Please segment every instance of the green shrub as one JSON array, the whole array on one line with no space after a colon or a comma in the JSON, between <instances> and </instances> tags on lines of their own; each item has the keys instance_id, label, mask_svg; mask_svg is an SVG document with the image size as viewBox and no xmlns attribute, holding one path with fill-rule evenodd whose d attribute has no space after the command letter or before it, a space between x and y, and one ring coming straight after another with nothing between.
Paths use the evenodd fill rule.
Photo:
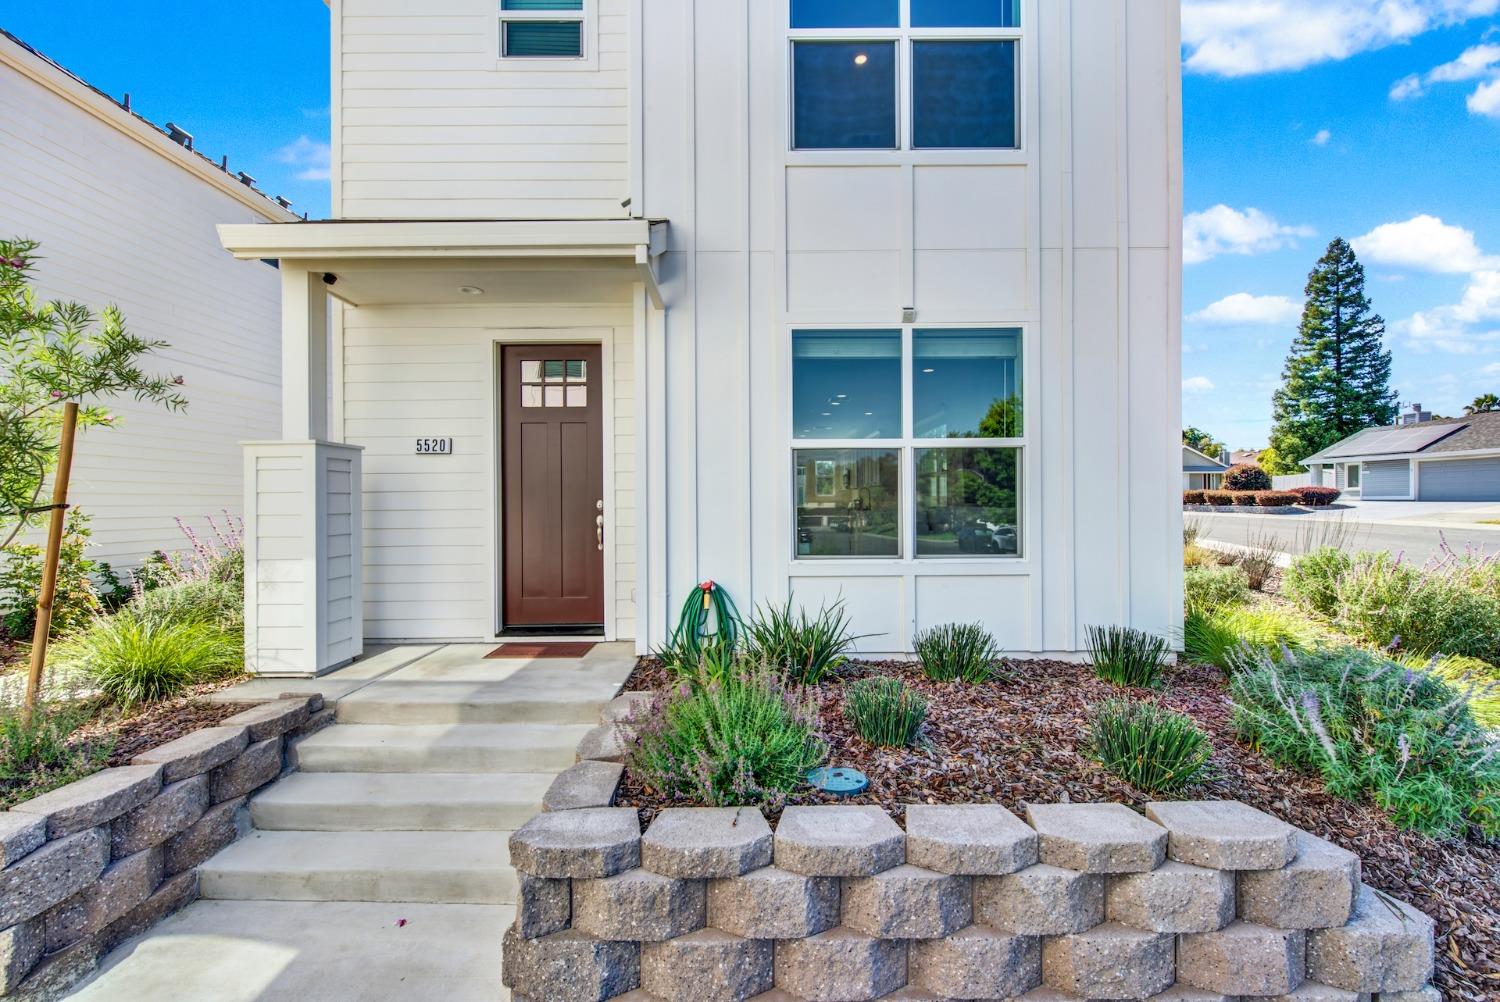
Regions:
<instances>
[{"instance_id":1,"label":"green shrub","mask_svg":"<svg viewBox=\"0 0 1500 1002\"><path fill-rule=\"evenodd\" d=\"M1096 673L1105 680L1120 686L1148 688L1157 686L1167 662L1170 648L1168 642L1163 638L1131 628L1091 626L1087 628L1088 647Z\"/></svg>"},{"instance_id":2,"label":"green shrub","mask_svg":"<svg viewBox=\"0 0 1500 1002\"><path fill-rule=\"evenodd\" d=\"M1464 695L1432 673L1411 670L1383 657L1354 647L1304 652L1278 661L1262 653L1231 678L1232 722L1240 737L1279 763L1319 772L1331 794L1353 800L1367 796L1389 813L1396 824L1438 837L1456 834L1472 823L1490 837L1500 836L1500 755L1491 737L1476 722Z\"/></svg>"},{"instance_id":3,"label":"green shrub","mask_svg":"<svg viewBox=\"0 0 1500 1002\"><path fill-rule=\"evenodd\" d=\"M1237 566L1193 566L1184 571L1185 601L1188 612L1207 611L1221 607L1242 604L1250 598L1250 585L1248 576L1244 569Z\"/></svg>"},{"instance_id":4,"label":"green shrub","mask_svg":"<svg viewBox=\"0 0 1500 1002\"><path fill-rule=\"evenodd\" d=\"M914 645L924 672L929 678L939 681L961 680L975 685L987 681L995 674L1000 655L999 649L993 637L978 624L946 624L920 633L915 638Z\"/></svg>"},{"instance_id":5,"label":"green shrub","mask_svg":"<svg viewBox=\"0 0 1500 1002\"><path fill-rule=\"evenodd\" d=\"M204 579L186 581L157 588L142 594L130 602L128 607L144 618L170 623L204 623L213 625L230 634L242 634L244 626L244 600L243 587Z\"/></svg>"},{"instance_id":6,"label":"green shrub","mask_svg":"<svg viewBox=\"0 0 1500 1002\"><path fill-rule=\"evenodd\" d=\"M56 772L75 776L91 771L100 756L70 745L70 738L96 715L97 706L85 700L39 702L29 722L17 705L0 708L0 781L30 780L38 772Z\"/></svg>"},{"instance_id":7,"label":"green shrub","mask_svg":"<svg viewBox=\"0 0 1500 1002\"><path fill-rule=\"evenodd\" d=\"M844 713L856 732L873 744L888 747L902 747L917 744L930 705L927 700L901 680L889 677L876 677L853 682L846 687Z\"/></svg>"},{"instance_id":8,"label":"green shrub","mask_svg":"<svg viewBox=\"0 0 1500 1002\"><path fill-rule=\"evenodd\" d=\"M658 695L651 704L637 710L627 721L636 736L627 744L626 763L633 776L651 789L709 806L779 805L827 755L827 747L818 735L816 706L810 697L797 697L788 691L776 670L764 664L750 666L745 674L714 681L700 687L682 686Z\"/></svg>"},{"instance_id":9,"label":"green shrub","mask_svg":"<svg viewBox=\"0 0 1500 1002\"><path fill-rule=\"evenodd\" d=\"M1315 646L1317 639L1317 628L1300 617L1276 608L1256 608L1235 606L1189 611L1184 625L1184 657L1191 662L1214 665L1226 671L1236 670L1253 650L1264 650L1277 657L1283 648L1301 650Z\"/></svg>"},{"instance_id":10,"label":"green shrub","mask_svg":"<svg viewBox=\"0 0 1500 1002\"><path fill-rule=\"evenodd\" d=\"M86 629L56 647L56 663L59 669L79 674L115 703L127 706L169 698L192 685L229 676L243 668L243 640L210 623L154 617L128 607L113 615L98 618Z\"/></svg>"},{"instance_id":11,"label":"green shrub","mask_svg":"<svg viewBox=\"0 0 1500 1002\"><path fill-rule=\"evenodd\" d=\"M743 628L747 653L752 659L776 667L798 684L816 685L825 674L843 666L859 637L853 634L847 613L841 600L823 608L810 617L804 607L793 613L791 597L782 606L764 605Z\"/></svg>"},{"instance_id":12,"label":"green shrub","mask_svg":"<svg viewBox=\"0 0 1500 1002\"><path fill-rule=\"evenodd\" d=\"M88 624L102 609L92 578L97 568L85 555L91 536L88 517L78 508L71 508L65 520L65 529L59 553L58 576L51 623L51 636L63 636ZM34 630L43 574L44 547L19 543L5 550L5 565L0 571L0 602L5 608L0 620L6 634L17 639L31 639Z\"/></svg>"},{"instance_id":13,"label":"green shrub","mask_svg":"<svg viewBox=\"0 0 1500 1002\"><path fill-rule=\"evenodd\" d=\"M653 656L662 662L663 666L676 677L687 679L712 678L720 677L731 672L742 656L740 649L726 637L711 635L688 642L672 642L656 650Z\"/></svg>"},{"instance_id":14,"label":"green shrub","mask_svg":"<svg viewBox=\"0 0 1500 1002\"><path fill-rule=\"evenodd\" d=\"M1212 754L1212 747L1207 735L1187 716L1144 701L1113 699L1099 704L1091 715L1084 750L1108 770L1142 791L1161 794L1176 793L1202 778Z\"/></svg>"},{"instance_id":15,"label":"green shrub","mask_svg":"<svg viewBox=\"0 0 1500 1002\"><path fill-rule=\"evenodd\" d=\"M1500 665L1500 559L1448 553L1420 567L1382 552L1358 554L1349 571L1338 580L1333 621L1340 629L1373 645L1408 651L1423 656L1438 654L1464 655Z\"/></svg>"},{"instance_id":16,"label":"green shrub","mask_svg":"<svg viewBox=\"0 0 1500 1002\"><path fill-rule=\"evenodd\" d=\"M1332 619L1337 611L1339 581L1353 566L1353 558L1341 550L1331 547L1322 547L1294 559L1282 578L1282 588L1287 597L1302 607Z\"/></svg>"},{"instance_id":17,"label":"green shrub","mask_svg":"<svg viewBox=\"0 0 1500 1002\"><path fill-rule=\"evenodd\" d=\"M1429 672L1449 683L1468 698L1471 710L1478 724L1500 732L1500 669L1483 661L1459 655L1437 656L1422 658L1408 653L1395 655L1395 659L1405 667Z\"/></svg>"},{"instance_id":18,"label":"green shrub","mask_svg":"<svg viewBox=\"0 0 1500 1002\"><path fill-rule=\"evenodd\" d=\"M1223 489L1233 492L1255 492L1272 490L1273 484L1270 475L1259 465L1245 463L1232 466L1224 474L1222 480Z\"/></svg>"}]
</instances>

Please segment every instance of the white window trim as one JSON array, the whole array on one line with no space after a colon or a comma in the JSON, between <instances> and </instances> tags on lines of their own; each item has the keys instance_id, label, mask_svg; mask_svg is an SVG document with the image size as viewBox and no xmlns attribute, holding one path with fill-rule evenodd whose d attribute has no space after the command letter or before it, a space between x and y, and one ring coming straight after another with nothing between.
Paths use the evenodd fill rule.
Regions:
<instances>
[{"instance_id":1,"label":"white window trim","mask_svg":"<svg viewBox=\"0 0 1500 1002\"><path fill-rule=\"evenodd\" d=\"M1033 476L1031 447L1038 409L1035 404L1035 324L1018 321L956 322L917 322L908 324L856 323L806 322L785 325L785 386L791 389L782 415L787 475L783 491L791 527L785 542L792 570L801 575L812 569L826 569L825 573L888 573L893 568L976 568L975 573L1005 573L1005 568L1020 570L1029 567L1030 533L1028 495ZM795 437L793 416L795 356L791 346L794 333L805 330L901 330L901 437L874 439L803 439ZM1022 341L1020 356L1023 436L1015 438L931 439L906 434L914 425L914 332L918 330L974 330L1019 331ZM915 453L923 448L1012 449L1018 451L1017 518L1018 553L963 556L921 556L916 553L916 496ZM894 450L898 453L899 477L897 516L900 530L898 556L799 556L796 484L796 455L797 451L842 450Z\"/></svg>"},{"instance_id":2,"label":"white window trim","mask_svg":"<svg viewBox=\"0 0 1500 1002\"><path fill-rule=\"evenodd\" d=\"M495 13L491 34L492 52L497 70L516 72L541 72L595 70L599 69L598 48L598 0L583 0L583 9L579 11L540 10L536 11L508 11L501 9L501 0L493 0ZM579 21L582 25L582 41L583 53L581 57L525 57L504 55L504 23L519 21Z\"/></svg>"}]
</instances>

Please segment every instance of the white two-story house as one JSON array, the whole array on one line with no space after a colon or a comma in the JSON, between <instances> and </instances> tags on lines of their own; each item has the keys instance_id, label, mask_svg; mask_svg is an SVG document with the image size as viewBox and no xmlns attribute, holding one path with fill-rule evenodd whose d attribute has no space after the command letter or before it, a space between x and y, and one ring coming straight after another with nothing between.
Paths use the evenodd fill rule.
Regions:
<instances>
[{"instance_id":1,"label":"white two-story house","mask_svg":"<svg viewBox=\"0 0 1500 1002\"><path fill-rule=\"evenodd\" d=\"M219 228L224 245L243 259L280 261L285 396L280 440L246 444L252 669L269 673L317 673L356 657L365 642L577 635L633 640L642 652L666 639L682 601L700 579L721 582L743 608L787 598L810 607L843 599L866 652L908 652L917 631L946 622L983 622L1010 653L1071 655L1083 648L1086 625L1122 623L1169 635L1180 627L1180 88L1176 0L332 0L333 220Z\"/></svg>"}]
</instances>

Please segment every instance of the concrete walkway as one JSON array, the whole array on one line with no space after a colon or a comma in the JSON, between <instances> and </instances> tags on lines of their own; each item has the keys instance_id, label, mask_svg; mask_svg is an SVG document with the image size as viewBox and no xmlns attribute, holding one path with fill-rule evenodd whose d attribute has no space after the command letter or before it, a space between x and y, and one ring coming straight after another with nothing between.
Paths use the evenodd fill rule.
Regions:
<instances>
[{"instance_id":1,"label":"concrete walkway","mask_svg":"<svg viewBox=\"0 0 1500 1002\"><path fill-rule=\"evenodd\" d=\"M517 881L506 856L509 832L535 813L554 775L574 763L576 746L635 666L633 650L626 644L599 645L583 659L483 660L491 645L398 646L372 652L357 664L318 680L254 680L218 695L227 700L265 699L287 691L319 691L336 709L337 724L301 741L294 749L298 769L250 801L253 830L200 868L201 900L113 952L72 998L92 1002L191 1000L195 1002L305 1002L310 999L492 1001L509 998L499 981L501 937L514 915Z\"/></svg>"}]
</instances>

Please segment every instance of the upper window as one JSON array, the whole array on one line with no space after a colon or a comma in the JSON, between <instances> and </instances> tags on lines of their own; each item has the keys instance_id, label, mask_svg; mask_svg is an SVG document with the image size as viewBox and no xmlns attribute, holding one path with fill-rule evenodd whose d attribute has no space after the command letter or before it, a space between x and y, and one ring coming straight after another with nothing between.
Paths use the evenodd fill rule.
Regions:
<instances>
[{"instance_id":1,"label":"upper window","mask_svg":"<svg viewBox=\"0 0 1500 1002\"><path fill-rule=\"evenodd\" d=\"M1020 147L1018 107L1020 0L824 0L792 0L792 148L799 150L884 149L1014 149Z\"/></svg>"},{"instance_id":2,"label":"upper window","mask_svg":"<svg viewBox=\"0 0 1500 1002\"><path fill-rule=\"evenodd\" d=\"M584 57L584 0L501 0L501 58L578 59Z\"/></svg>"}]
</instances>

